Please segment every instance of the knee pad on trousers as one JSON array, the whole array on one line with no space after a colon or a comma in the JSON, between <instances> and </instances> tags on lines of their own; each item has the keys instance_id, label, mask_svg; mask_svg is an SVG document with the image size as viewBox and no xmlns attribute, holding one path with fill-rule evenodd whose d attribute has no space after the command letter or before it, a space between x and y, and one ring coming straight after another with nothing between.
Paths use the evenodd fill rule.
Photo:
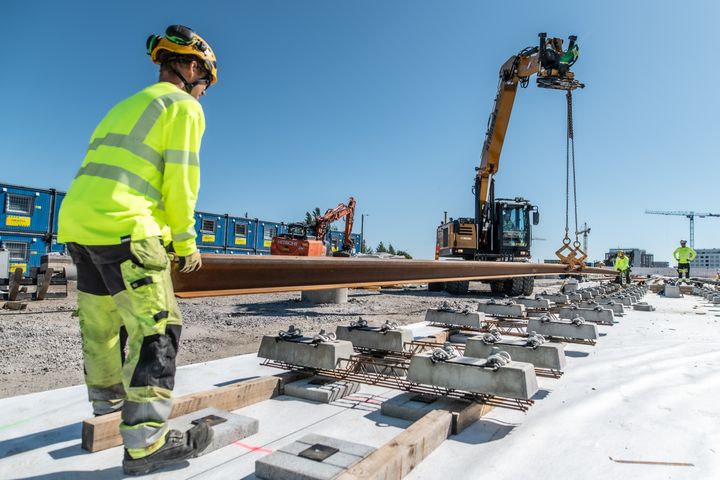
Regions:
<instances>
[{"instance_id":1,"label":"knee pad on trousers","mask_svg":"<svg viewBox=\"0 0 720 480\"><path fill-rule=\"evenodd\" d=\"M162 335L158 334L146 336L143 340L137 364L131 380L130 387L139 387L154 386L170 390L174 389L174 380L176 369L176 358L181 330L181 325L169 324L166 328L166 333Z\"/></svg>"}]
</instances>

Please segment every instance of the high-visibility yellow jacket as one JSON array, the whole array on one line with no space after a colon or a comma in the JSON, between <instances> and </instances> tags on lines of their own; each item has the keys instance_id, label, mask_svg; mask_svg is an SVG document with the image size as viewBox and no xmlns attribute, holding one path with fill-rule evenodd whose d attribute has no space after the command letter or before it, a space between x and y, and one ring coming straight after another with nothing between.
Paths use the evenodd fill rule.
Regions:
<instances>
[{"instance_id":1,"label":"high-visibility yellow jacket","mask_svg":"<svg viewBox=\"0 0 720 480\"><path fill-rule=\"evenodd\" d=\"M697 255L693 249L689 247L679 247L673 252L673 257L680 263L689 263L693 261Z\"/></svg>"},{"instance_id":2,"label":"high-visibility yellow jacket","mask_svg":"<svg viewBox=\"0 0 720 480\"><path fill-rule=\"evenodd\" d=\"M163 227L168 225L177 255L185 256L196 250L194 213L199 187L199 152L205 127L204 113L198 101L190 95L167 82L159 82L144 89L113 107L94 131L84 160L62 204L59 215L58 242L74 242L85 245L114 245L128 239L137 240L160 235Z\"/></svg>"},{"instance_id":3,"label":"high-visibility yellow jacket","mask_svg":"<svg viewBox=\"0 0 720 480\"><path fill-rule=\"evenodd\" d=\"M629 267L629 258L626 256L622 257L618 256L616 256L615 261L614 268L619 271L623 271L628 269Z\"/></svg>"}]
</instances>

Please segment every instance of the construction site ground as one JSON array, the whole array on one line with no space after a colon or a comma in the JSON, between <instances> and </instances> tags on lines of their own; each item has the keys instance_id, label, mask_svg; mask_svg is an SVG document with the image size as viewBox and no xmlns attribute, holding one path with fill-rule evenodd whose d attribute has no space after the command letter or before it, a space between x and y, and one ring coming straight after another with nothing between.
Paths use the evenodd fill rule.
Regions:
<instances>
[{"instance_id":1,"label":"construction site ground","mask_svg":"<svg viewBox=\"0 0 720 480\"><path fill-rule=\"evenodd\" d=\"M655 312L628 311L614 326L600 326L601 337L595 346L567 344L567 371L560 379L538 377L540 391L528 412L496 408L461 433L448 439L405 478L414 479L456 478L461 479L571 478L698 479L720 478L720 427L716 404L720 394L720 350L717 346L720 310L695 295L673 300L650 293L643 299L658 308ZM31 313L0 316L4 399L0 400L0 478L60 479L121 478L121 446L91 454L80 448L81 423L92 415L81 380L77 319L71 318L72 299L31 305ZM363 317L374 322L388 319L410 325L416 336L429 332L421 321L425 310L453 297L414 290L353 291L349 305L312 305L300 303L298 293L182 301L186 324L176 386L177 395L200 391L248 378L277 373L278 369L262 366L254 353L236 355L254 349L261 334L274 333L292 323L310 332ZM360 386L360 392L330 404L319 404L282 395L235 411L260 420L259 433L190 462L187 468L161 472L143 478L254 478L254 461L308 433L318 433L379 448L411 423L382 415L379 404L401 392L383 387ZM64 388L22 395L45 377L59 376L65 371ZM15 382L15 392L5 386L7 381ZM58 313L42 313L40 309L58 309ZM46 388L54 383L45 379Z\"/></svg>"}]
</instances>

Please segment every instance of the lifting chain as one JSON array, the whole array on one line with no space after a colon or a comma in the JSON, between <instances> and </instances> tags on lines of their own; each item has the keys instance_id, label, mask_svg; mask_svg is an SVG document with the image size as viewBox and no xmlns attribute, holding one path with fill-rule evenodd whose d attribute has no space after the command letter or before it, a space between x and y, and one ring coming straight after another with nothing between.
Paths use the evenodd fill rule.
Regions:
<instances>
[{"instance_id":1,"label":"lifting chain","mask_svg":"<svg viewBox=\"0 0 720 480\"><path fill-rule=\"evenodd\" d=\"M579 240L578 229L577 200L576 169L574 143L574 131L572 107L572 91L568 90L566 94L567 108L566 162L566 184L565 219L565 230L562 245L555 253L563 264L567 264L569 268L580 267L586 266L585 261L587 254L581 248L581 244ZM575 241L571 240L569 233L570 197L570 180L572 176L572 188L573 206L575 226Z\"/></svg>"}]
</instances>

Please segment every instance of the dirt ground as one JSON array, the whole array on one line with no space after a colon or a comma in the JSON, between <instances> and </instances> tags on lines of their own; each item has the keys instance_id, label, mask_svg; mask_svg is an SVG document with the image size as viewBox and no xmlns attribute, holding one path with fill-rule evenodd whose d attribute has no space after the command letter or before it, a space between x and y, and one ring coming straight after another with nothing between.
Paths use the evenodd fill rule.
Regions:
<instances>
[{"instance_id":1,"label":"dirt ground","mask_svg":"<svg viewBox=\"0 0 720 480\"><path fill-rule=\"evenodd\" d=\"M263 335L275 334L293 324L307 333L316 333L321 329L334 332L337 324L346 324L361 317L373 324L390 320L399 324L415 323L423 320L426 309L436 307L446 301L468 302L489 296L489 287L484 284L472 282L470 294L462 297L453 297L444 292L428 292L425 286L410 286L403 288L384 288L380 290L350 290L348 304L313 304L301 301L300 292L206 298L178 301L185 319L178 357L178 365L193 364L256 351ZM21 311L0 310L0 398L76 385L83 383L82 355L78 319L72 315L76 307L76 297L71 294L68 298L29 302L27 310ZM537 281L535 292L556 289L560 281L547 279Z\"/></svg>"}]
</instances>

